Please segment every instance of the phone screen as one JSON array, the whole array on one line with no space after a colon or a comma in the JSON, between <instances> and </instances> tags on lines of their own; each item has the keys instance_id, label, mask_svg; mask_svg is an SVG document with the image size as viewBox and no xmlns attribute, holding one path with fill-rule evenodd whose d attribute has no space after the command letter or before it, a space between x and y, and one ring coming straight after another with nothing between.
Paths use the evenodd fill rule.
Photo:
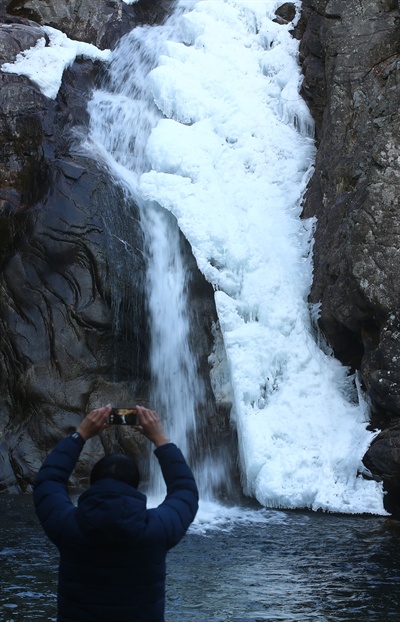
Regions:
<instances>
[{"instance_id":1,"label":"phone screen","mask_svg":"<svg viewBox=\"0 0 400 622\"><path fill-rule=\"evenodd\" d=\"M129 409L125 408L112 408L109 418L107 422L110 425L139 425L139 420L137 410L133 408Z\"/></svg>"}]
</instances>

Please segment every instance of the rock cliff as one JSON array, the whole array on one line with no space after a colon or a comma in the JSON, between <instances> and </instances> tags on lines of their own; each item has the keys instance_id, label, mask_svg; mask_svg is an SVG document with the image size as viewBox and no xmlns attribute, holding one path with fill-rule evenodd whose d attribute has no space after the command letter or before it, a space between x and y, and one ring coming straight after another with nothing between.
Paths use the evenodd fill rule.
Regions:
<instances>
[{"instance_id":1,"label":"rock cliff","mask_svg":"<svg viewBox=\"0 0 400 622\"><path fill-rule=\"evenodd\" d=\"M0 71L0 404L0 491L28 491L35 473L45 455L58 439L75 429L87 409L109 402L119 405L129 404L133 396L147 399L149 383L148 354L149 341L144 290L143 236L137 208L121 187L111 182L108 172L95 161L74 151L74 128L85 127L88 121L86 106L91 89L101 83L102 67L100 63L79 58L64 74L61 88L55 101L46 97L25 77ZM58 28L74 39L95 44L101 49L114 46L120 37L139 23L157 23L171 8L171 2L143 2L132 7L120 1L88 2L34 1L3 3L0 30L0 63L13 61L19 52L32 46L46 34L41 27L46 24ZM211 324L215 317L212 289L204 280L190 254L194 331L202 365L206 364L211 345ZM88 474L88 467L105 451L131 451L140 457L144 451L140 436L114 429L87 443L73 484Z\"/></svg>"},{"instance_id":2,"label":"rock cliff","mask_svg":"<svg viewBox=\"0 0 400 622\"><path fill-rule=\"evenodd\" d=\"M76 426L83 412L94 403L136 393L146 395L149 377L146 365L148 342L143 290L144 268L141 258L142 236L140 227L125 226L127 200L122 188L109 183L108 173L89 158L71 152L74 126L87 124L86 101L91 89L100 82L102 69L99 63L80 59L66 72L56 101L48 100L26 78L0 71L0 320L1 420L0 453L0 490L26 490L43 455L59 436ZM400 130L400 17L398 0L304 0L301 19L293 34L301 40L300 57L304 72L302 94L314 115L318 150L315 168L304 202L304 217L315 216L314 279L309 302L319 305L319 326L336 356L358 374L372 405L372 427L382 429L364 459L373 476L383 479L388 492L388 509L397 513L395 499L400 491L400 383L399 267L400 235L398 223L400 168L399 154ZM0 0L0 63L9 61L44 35L41 26L54 26L74 39L109 49L136 24L160 22L172 9L173 2L144 0L129 6L119 0L80 0ZM199 349L205 366L211 342L211 324L215 316L212 293L192 263L193 289L199 314ZM128 446L132 439L120 434L92 443L82 464L83 468L105 449ZM131 249L132 270L128 273L121 249L115 242L122 234ZM287 2L277 10L277 20L292 20L294 5ZM135 325L126 321L134 309ZM138 218L135 204L128 208Z\"/></svg>"},{"instance_id":3,"label":"rock cliff","mask_svg":"<svg viewBox=\"0 0 400 622\"><path fill-rule=\"evenodd\" d=\"M400 486L400 451L398 422L400 414L400 332L399 318L400 284L398 277L400 265L400 233L398 220L400 175L400 16L398 0L304 0L300 32L304 78L302 93L315 118L318 147L315 169L304 203L304 216L317 216L314 253L314 278L310 302L320 303L320 327L336 356L353 369L360 371L361 380L371 402L373 415L372 427L387 430L375 439L364 461L373 474L384 479L387 489L394 492ZM394 501L388 500L390 510Z\"/></svg>"}]
</instances>

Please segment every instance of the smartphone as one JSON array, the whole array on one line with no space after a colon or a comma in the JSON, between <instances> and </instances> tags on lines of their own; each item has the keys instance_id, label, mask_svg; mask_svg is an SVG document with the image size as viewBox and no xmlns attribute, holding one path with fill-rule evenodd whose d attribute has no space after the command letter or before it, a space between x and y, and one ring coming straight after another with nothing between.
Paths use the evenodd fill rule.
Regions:
<instances>
[{"instance_id":1,"label":"smartphone","mask_svg":"<svg viewBox=\"0 0 400 622\"><path fill-rule=\"evenodd\" d=\"M140 421L138 416L137 409L133 408L112 408L108 419L106 424L113 425L139 425Z\"/></svg>"}]
</instances>

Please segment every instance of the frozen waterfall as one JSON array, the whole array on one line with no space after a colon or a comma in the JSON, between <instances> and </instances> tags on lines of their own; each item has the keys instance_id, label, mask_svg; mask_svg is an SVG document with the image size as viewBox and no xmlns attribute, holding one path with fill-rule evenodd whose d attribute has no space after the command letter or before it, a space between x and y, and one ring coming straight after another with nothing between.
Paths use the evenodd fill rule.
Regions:
<instances>
[{"instance_id":1,"label":"frozen waterfall","mask_svg":"<svg viewBox=\"0 0 400 622\"><path fill-rule=\"evenodd\" d=\"M140 190L144 199L156 202L176 216L179 226L190 243L200 269L215 288L215 297L234 396L233 424L237 427L244 489L264 506L291 508L305 507L340 512L383 512L381 486L360 476L361 459L373 437L367 430L367 409L346 369L317 344L307 299L312 277L311 251L314 222L300 220L302 196L311 173L315 151L310 113L299 95L301 73L298 64L298 43L290 34L293 24L277 25L274 12L281 2L231 0L218 2L196 2L179 18L174 37L162 45L158 65L148 75L155 102L163 115L152 132L146 149L152 170L141 175Z\"/></svg>"}]
</instances>

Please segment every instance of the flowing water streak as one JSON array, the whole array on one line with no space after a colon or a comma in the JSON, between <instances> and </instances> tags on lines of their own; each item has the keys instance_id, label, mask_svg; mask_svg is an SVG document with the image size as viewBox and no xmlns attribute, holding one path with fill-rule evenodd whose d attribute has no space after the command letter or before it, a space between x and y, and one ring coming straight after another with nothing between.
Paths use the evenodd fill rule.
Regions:
<instances>
[{"instance_id":1,"label":"flowing water streak","mask_svg":"<svg viewBox=\"0 0 400 622\"><path fill-rule=\"evenodd\" d=\"M181 248L179 231L173 216L154 203L142 201L137 186L140 175L149 168L146 156L146 144L151 130L159 120L161 115L155 105L148 84L147 75L157 62L165 40L173 38L177 19L184 8L182 4L173 16L162 26L136 28L122 39L113 55L109 70L107 90L97 90L89 103L90 121L90 131L85 147L96 157L100 157L125 184L141 212L141 223L145 238L148 267L147 276L149 319L151 338L152 405L160 412L168 434L188 456L188 437L195 429L195 407L203 400L204 388L197 374L197 362L189 344L189 321L187 307L187 277ZM164 487L158 467L152 459L150 469L151 481L156 483L153 492L156 498L162 494Z\"/></svg>"}]
</instances>

